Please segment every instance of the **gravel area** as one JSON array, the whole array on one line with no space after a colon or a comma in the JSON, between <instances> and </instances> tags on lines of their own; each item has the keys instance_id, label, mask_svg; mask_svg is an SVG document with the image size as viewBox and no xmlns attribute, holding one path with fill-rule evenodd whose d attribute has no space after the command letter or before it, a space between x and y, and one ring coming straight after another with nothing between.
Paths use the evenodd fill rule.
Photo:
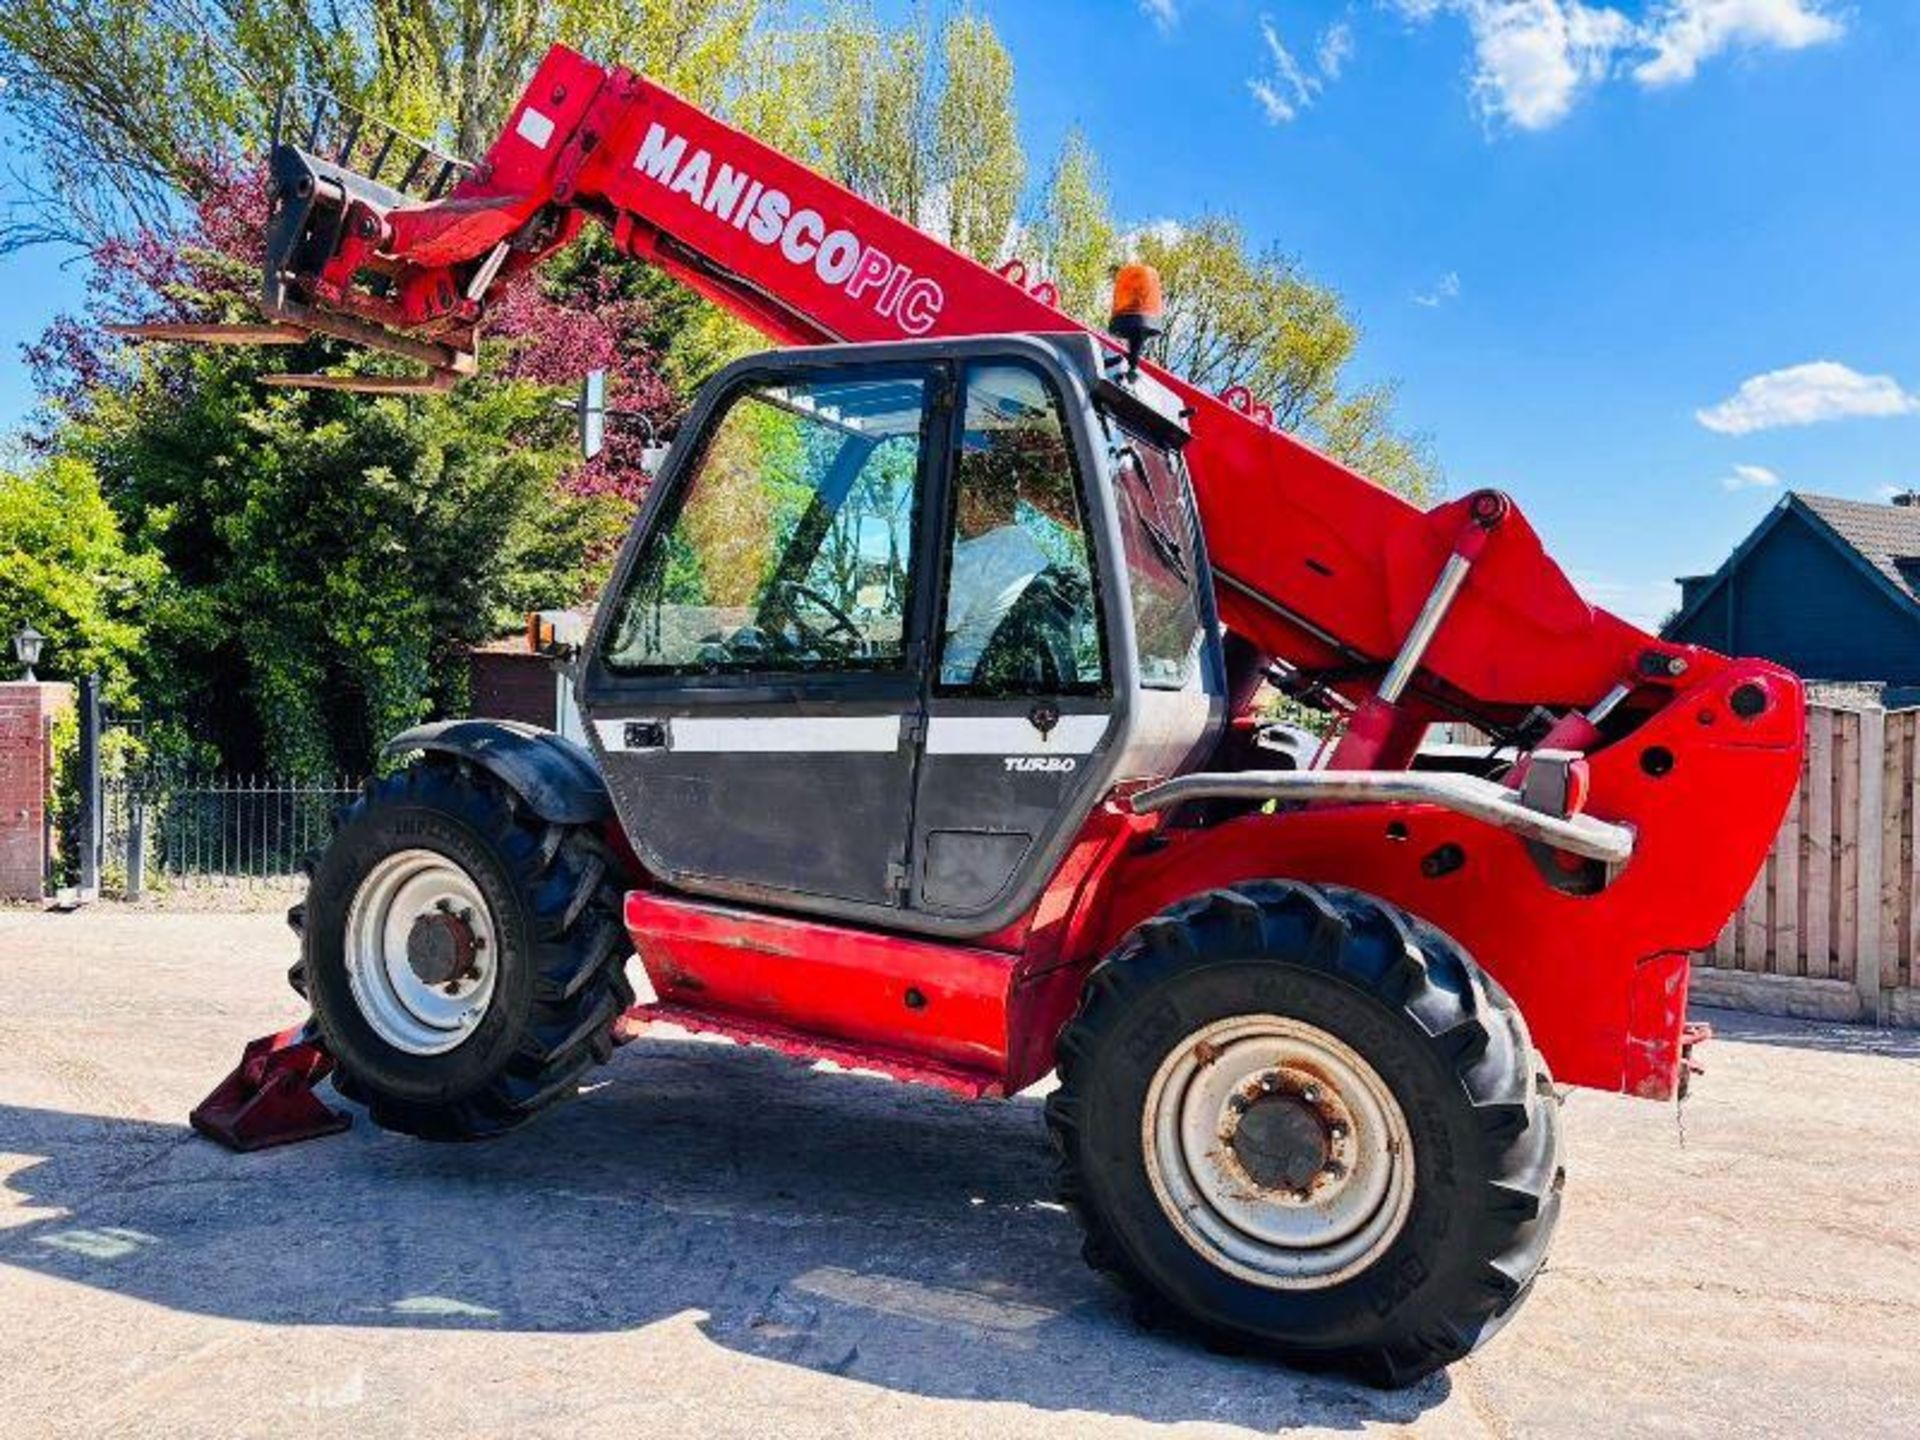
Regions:
<instances>
[{"instance_id":1,"label":"gravel area","mask_svg":"<svg viewBox=\"0 0 1920 1440\"><path fill-rule=\"evenodd\" d=\"M1039 1107L1029 1099L966 1106L934 1093L669 1033L625 1047L582 1099L499 1143L439 1148L377 1133L361 1120L343 1137L240 1157L193 1137L185 1111L233 1065L243 1041L296 1020L302 1009L282 980L294 944L276 915L158 913L99 905L69 916L0 908L0 1431L8 1436L531 1435L978 1436L1405 1432L1432 1435L1920 1435L1920 1035L1709 1014L1723 1037L1702 1053L1709 1071L1683 1109L1575 1091L1567 1104L1569 1198L1556 1249L1529 1305L1481 1355L1404 1393L1380 1393L1146 1334L1080 1261L1072 1225L1052 1202Z\"/></svg>"}]
</instances>

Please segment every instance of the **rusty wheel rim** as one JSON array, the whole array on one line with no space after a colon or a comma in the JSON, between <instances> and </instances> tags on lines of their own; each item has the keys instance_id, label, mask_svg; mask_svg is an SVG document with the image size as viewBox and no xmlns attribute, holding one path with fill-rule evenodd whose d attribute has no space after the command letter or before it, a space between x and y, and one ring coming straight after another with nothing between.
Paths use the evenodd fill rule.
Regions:
<instances>
[{"instance_id":1,"label":"rusty wheel rim","mask_svg":"<svg viewBox=\"0 0 1920 1440\"><path fill-rule=\"evenodd\" d=\"M1219 1268L1270 1289L1306 1289L1333 1285L1368 1268L1389 1248L1405 1224L1414 1194L1414 1156L1405 1114L1376 1070L1352 1047L1325 1030L1288 1017L1254 1014L1217 1021L1186 1037L1163 1061L1150 1085L1143 1109L1142 1132L1148 1174L1162 1209L1188 1244Z\"/></svg>"}]
</instances>

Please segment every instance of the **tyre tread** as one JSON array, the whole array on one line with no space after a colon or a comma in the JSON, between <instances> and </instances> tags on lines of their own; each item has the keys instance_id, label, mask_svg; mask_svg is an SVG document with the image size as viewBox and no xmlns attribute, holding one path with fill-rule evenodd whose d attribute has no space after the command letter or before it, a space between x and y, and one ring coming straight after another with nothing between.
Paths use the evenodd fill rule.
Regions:
<instances>
[{"instance_id":1,"label":"tyre tread","mask_svg":"<svg viewBox=\"0 0 1920 1440\"><path fill-rule=\"evenodd\" d=\"M526 904L533 975L532 1003L520 1046L481 1090L442 1105L367 1093L368 1112L379 1127L431 1140L470 1140L502 1134L575 1091L582 1073L611 1054L615 1024L634 997L624 969L631 947L620 919L622 894L617 866L600 838L585 827L554 826L530 814L490 773L431 755L396 773L370 781L335 818L335 832L388 805L418 807L448 812L478 833L497 856ZM288 915L306 946L314 943L304 902ZM305 993L306 958L302 955L295 987Z\"/></svg>"},{"instance_id":2,"label":"tyre tread","mask_svg":"<svg viewBox=\"0 0 1920 1440\"><path fill-rule=\"evenodd\" d=\"M1135 928L1088 976L1078 1009L1058 1039L1059 1086L1047 1100L1046 1119L1055 1152L1058 1196L1083 1231L1087 1263L1116 1283L1154 1324L1179 1323L1209 1342L1259 1347L1304 1364L1341 1368L1380 1385L1400 1387L1465 1356L1494 1333L1530 1292L1558 1216L1561 1180L1557 1106L1518 1011L1509 998L1440 931L1356 891L1284 881L1261 881L1194 896ZM1188 968L1251 957L1275 958L1339 979L1404 1014L1425 1033L1435 1055L1456 1076L1480 1123L1486 1181L1472 1234L1478 1247L1466 1282L1446 1300L1446 1312L1380 1344L1330 1349L1251 1335L1178 1310L1128 1258L1117 1233L1090 1201L1084 1171L1094 1161L1082 1148L1079 1078L1129 1002Z\"/></svg>"}]
</instances>

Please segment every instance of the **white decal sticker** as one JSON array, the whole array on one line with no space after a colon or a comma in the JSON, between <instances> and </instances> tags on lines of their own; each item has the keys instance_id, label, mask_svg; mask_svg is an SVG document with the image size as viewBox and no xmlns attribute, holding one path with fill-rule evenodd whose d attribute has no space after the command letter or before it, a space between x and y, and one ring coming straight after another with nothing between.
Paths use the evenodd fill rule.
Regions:
<instances>
[{"instance_id":1,"label":"white decal sticker","mask_svg":"<svg viewBox=\"0 0 1920 1440\"><path fill-rule=\"evenodd\" d=\"M714 158L705 148L689 151L688 140L654 121L633 156L632 169L742 232L759 245L774 248L795 269L812 271L820 281L863 303L910 335L927 335L935 326L947 298L938 280L917 274L847 228L836 228L817 210L797 206L788 194L723 161L715 171Z\"/></svg>"},{"instance_id":2,"label":"white decal sticker","mask_svg":"<svg viewBox=\"0 0 1920 1440\"><path fill-rule=\"evenodd\" d=\"M930 720L926 750L929 754L1070 756L1092 753L1101 742L1109 726L1109 716L1099 714L1065 714L1044 734L1024 716L935 716Z\"/></svg>"},{"instance_id":3,"label":"white decal sticker","mask_svg":"<svg viewBox=\"0 0 1920 1440\"><path fill-rule=\"evenodd\" d=\"M748 753L891 753L899 748L903 719L898 715L871 716L810 716L680 717L664 721L627 718L595 721L601 744L609 751L644 749L707 754ZM629 727L659 727L665 743L640 746L629 743Z\"/></svg>"},{"instance_id":4,"label":"white decal sticker","mask_svg":"<svg viewBox=\"0 0 1920 1440\"><path fill-rule=\"evenodd\" d=\"M1030 755L1006 757L1003 762L1006 771L1014 773L1044 773L1071 774L1077 769L1078 760L1070 756L1053 756Z\"/></svg>"},{"instance_id":5,"label":"white decal sticker","mask_svg":"<svg viewBox=\"0 0 1920 1440\"><path fill-rule=\"evenodd\" d=\"M538 148L544 150L552 138L555 128L555 122L539 110L528 105L522 112L516 127L516 133Z\"/></svg>"}]
</instances>

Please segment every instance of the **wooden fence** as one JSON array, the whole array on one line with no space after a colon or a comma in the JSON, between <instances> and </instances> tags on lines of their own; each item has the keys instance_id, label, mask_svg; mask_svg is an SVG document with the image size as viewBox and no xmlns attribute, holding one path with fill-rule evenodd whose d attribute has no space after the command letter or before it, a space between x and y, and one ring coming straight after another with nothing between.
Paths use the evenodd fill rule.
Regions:
<instances>
[{"instance_id":1,"label":"wooden fence","mask_svg":"<svg viewBox=\"0 0 1920 1440\"><path fill-rule=\"evenodd\" d=\"M1916 819L1920 817L1920 712L1811 705L1801 781L1767 861L1745 900L1712 949L1694 957L1693 991L1696 1001L1813 1018L1920 1025L1920 974L1920 844L1916 840Z\"/></svg>"}]
</instances>

